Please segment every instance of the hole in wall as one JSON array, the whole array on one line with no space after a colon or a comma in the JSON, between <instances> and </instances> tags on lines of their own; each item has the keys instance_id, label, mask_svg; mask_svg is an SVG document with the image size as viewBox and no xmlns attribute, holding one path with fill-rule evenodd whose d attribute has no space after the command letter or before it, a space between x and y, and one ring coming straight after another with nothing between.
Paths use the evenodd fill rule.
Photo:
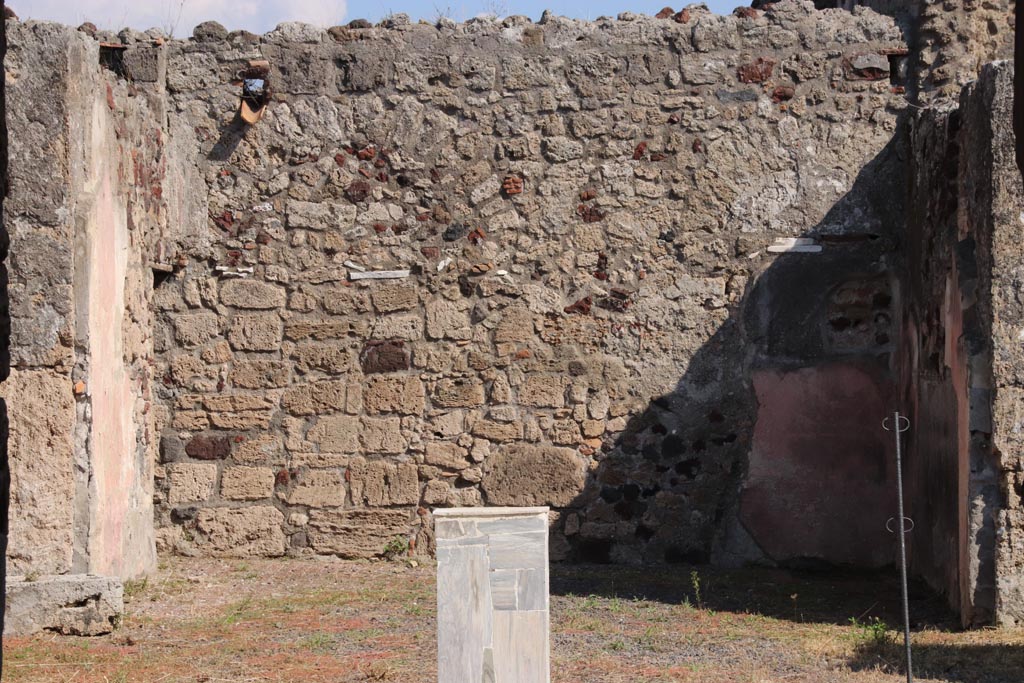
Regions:
<instances>
[{"instance_id":1,"label":"hole in wall","mask_svg":"<svg viewBox=\"0 0 1024 683\"><path fill-rule=\"evenodd\" d=\"M125 77L126 71L124 60L124 54L127 46L111 43L100 43L99 56L99 62L100 66L114 73L119 77Z\"/></svg>"},{"instance_id":2,"label":"hole in wall","mask_svg":"<svg viewBox=\"0 0 1024 683\"><path fill-rule=\"evenodd\" d=\"M174 275L173 270L160 267L152 267L153 285L153 290L157 289Z\"/></svg>"}]
</instances>

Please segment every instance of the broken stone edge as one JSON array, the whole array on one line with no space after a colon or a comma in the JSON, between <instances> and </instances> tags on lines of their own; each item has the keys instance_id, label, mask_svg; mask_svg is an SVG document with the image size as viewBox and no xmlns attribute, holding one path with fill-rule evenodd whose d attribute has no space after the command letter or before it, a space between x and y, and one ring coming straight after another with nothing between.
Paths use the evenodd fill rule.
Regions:
<instances>
[{"instance_id":1,"label":"broken stone edge","mask_svg":"<svg viewBox=\"0 0 1024 683\"><path fill-rule=\"evenodd\" d=\"M124 611L124 587L120 578L80 574L47 576L29 580L24 576L7 577L4 636L25 636L47 631L68 635L90 636L110 633L117 626Z\"/></svg>"}]
</instances>

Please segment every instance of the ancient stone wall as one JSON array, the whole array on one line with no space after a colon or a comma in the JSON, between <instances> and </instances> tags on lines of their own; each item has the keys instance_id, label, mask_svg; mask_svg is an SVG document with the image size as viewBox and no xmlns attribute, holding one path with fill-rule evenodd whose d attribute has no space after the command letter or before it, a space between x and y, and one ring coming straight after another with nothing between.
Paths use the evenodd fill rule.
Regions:
<instances>
[{"instance_id":1,"label":"ancient stone wall","mask_svg":"<svg viewBox=\"0 0 1024 683\"><path fill-rule=\"evenodd\" d=\"M1018 334L1022 315L1014 293L1019 283L1021 176L1015 163L1011 123L1013 69L1005 63L986 67L979 80L964 90L958 107L923 111L913 119L913 188L907 238L906 308L904 313L903 388L912 419L908 440L908 475L914 486L909 497L916 530L910 537L915 569L947 594L966 624L1020 623L1024 569L1020 532L1020 486L1019 419Z\"/></svg>"},{"instance_id":2,"label":"ancient stone wall","mask_svg":"<svg viewBox=\"0 0 1024 683\"><path fill-rule=\"evenodd\" d=\"M262 37L203 25L192 40L168 45L169 125L192 135L198 169L208 189L207 242L182 249L189 265L157 287L162 440L158 516L163 542L180 552L231 555L311 552L377 556L395 536L429 548L422 517L433 507L451 505L550 505L557 509L552 554L629 562L707 559L716 541L723 557L789 560L806 556L876 565L890 556L856 557L803 532L795 543L764 551L741 528L738 494L758 415L750 372L760 369L773 388L793 371L829 363L836 376L853 373L878 413L891 384L885 323L829 324L863 294L832 296L844 285L891 305L886 250L902 219L891 216L894 135L905 98L891 79L889 56L906 50L892 21L869 12L816 12L809 3L781 2L770 12L720 18L695 7L674 19L476 21L457 26L400 25L328 31L290 24ZM252 58L268 58L276 97L263 121L247 130L233 120L240 90L231 79ZM775 239L804 235L827 242L823 255L768 254ZM749 325L741 321L747 288L769 270L784 284L750 303ZM837 461L864 445L843 430L831 430ZM779 343L783 313L806 328L793 344ZM852 517L852 496L828 510L838 527ZM767 436L761 451L789 466L784 445ZM846 411L842 399L814 411L825 422ZM409 275L389 280L360 279L368 272L407 270ZM886 495L884 474L864 484L868 496ZM868 460L884 460L884 445L874 442ZM749 521L762 506L751 492ZM804 524L789 513L779 523Z\"/></svg>"},{"instance_id":3,"label":"ancient stone wall","mask_svg":"<svg viewBox=\"0 0 1024 683\"><path fill-rule=\"evenodd\" d=\"M978 77L983 66L992 60L1007 59L1013 56L1014 0L814 0L820 10L873 11L895 17L911 50L911 57L904 66L908 79L908 94L925 102L935 100L957 101L962 86ZM765 5L764 0L755 0L754 5Z\"/></svg>"},{"instance_id":4,"label":"ancient stone wall","mask_svg":"<svg viewBox=\"0 0 1024 683\"><path fill-rule=\"evenodd\" d=\"M152 524L165 551L222 556L309 554L374 557L407 545L431 552L430 510L450 506L551 506L551 557L603 561L885 566L894 560L885 522L894 510L893 444L881 420L901 403L915 420L908 444L909 504L923 532L911 541L916 571L947 594L969 623L1020 618L1019 463L1014 465L1013 330L985 335L992 320L1013 321L1011 226L1008 132L983 120L1008 106L996 71L968 92L960 115L938 107L911 118L908 97L930 106L978 71L960 48L981 60L1005 49L998 2L958 7L947 26L924 6L816 10L812 2L783 1L721 18L696 5L659 19L628 14L591 23L553 17L412 24L401 18L327 30L289 23L262 37L204 23L189 41L166 41L154 32L89 33L41 23L10 23L11 206L14 373L3 394L11 399L15 526L10 556L17 572L132 576L152 565ZM250 127L238 121L239 72L252 59L268 59L274 96L262 121ZM984 26L997 28L975 48L960 40Z\"/></svg>"},{"instance_id":5,"label":"ancient stone wall","mask_svg":"<svg viewBox=\"0 0 1024 683\"><path fill-rule=\"evenodd\" d=\"M1014 0L919 0L916 4L914 25L915 63L912 67L921 91L927 98L946 97L956 101L964 84L977 78L985 64L993 60L1011 58L1013 54L1014 18Z\"/></svg>"},{"instance_id":6,"label":"ancient stone wall","mask_svg":"<svg viewBox=\"0 0 1024 683\"><path fill-rule=\"evenodd\" d=\"M1008 63L985 66L980 79L965 90L961 106L964 131L969 131L961 148L964 202L957 221L982 235L979 264L982 319L990 331L992 402L980 405L991 410L991 443L985 443L985 431L973 426L987 417L983 411L976 421L972 412L972 446L981 441L971 454L970 523L987 527L982 545L994 544L995 616L999 625L1024 624L1024 454L1020 439L1022 364L1020 340L1024 323L1024 310L1019 295L1024 248L1020 239L1024 201L1024 184L1014 158L1013 109L1013 69ZM999 489L998 494L982 487L990 482Z\"/></svg>"},{"instance_id":7,"label":"ancient stone wall","mask_svg":"<svg viewBox=\"0 0 1024 683\"><path fill-rule=\"evenodd\" d=\"M4 220L11 234L12 374L2 390L10 405L13 518L8 555L13 573L32 575L86 572L126 578L151 570L155 560L152 523L153 413L149 382L152 361L151 274L142 226L157 222L161 203L155 178L146 175L146 164L159 169L161 134L152 102L132 85L99 66L119 59L86 35L54 24L10 21L8 25L9 50L6 61L10 139L10 191Z\"/></svg>"}]
</instances>

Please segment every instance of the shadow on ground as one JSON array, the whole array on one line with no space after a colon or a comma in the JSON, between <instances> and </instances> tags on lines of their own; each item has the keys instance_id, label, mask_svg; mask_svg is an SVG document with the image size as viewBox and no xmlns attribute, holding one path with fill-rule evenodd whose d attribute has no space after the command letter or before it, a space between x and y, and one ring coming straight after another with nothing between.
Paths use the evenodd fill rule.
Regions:
<instances>
[{"instance_id":1,"label":"shadow on ground","mask_svg":"<svg viewBox=\"0 0 1024 683\"><path fill-rule=\"evenodd\" d=\"M896 571L859 572L847 571L813 572L766 568L732 570L680 565L658 568L641 568L604 565L553 565L551 569L551 591L553 595L594 595L631 600L638 599L674 604L685 604L718 612L753 614L794 622L850 625L852 619L865 624L877 618L893 629L901 628L901 600ZM912 627L947 631L958 630L958 623L941 596L933 592L923 582L913 581L910 587Z\"/></svg>"},{"instance_id":2,"label":"shadow on ground","mask_svg":"<svg viewBox=\"0 0 1024 683\"><path fill-rule=\"evenodd\" d=\"M1010 683L1021 680L1024 667L1024 647L1012 645L958 644L954 645L930 644L914 645L912 650L914 678L962 683ZM852 671L880 671L891 674L906 676L905 653L901 635L898 640L889 639L885 642L867 642L857 648L848 665Z\"/></svg>"}]
</instances>

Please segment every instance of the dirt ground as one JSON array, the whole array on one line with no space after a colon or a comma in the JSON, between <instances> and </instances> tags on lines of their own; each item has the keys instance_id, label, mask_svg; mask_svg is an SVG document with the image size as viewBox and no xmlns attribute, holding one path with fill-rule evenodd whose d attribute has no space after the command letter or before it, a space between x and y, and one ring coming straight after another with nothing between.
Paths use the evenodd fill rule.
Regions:
<instances>
[{"instance_id":1,"label":"dirt ground","mask_svg":"<svg viewBox=\"0 0 1024 683\"><path fill-rule=\"evenodd\" d=\"M404 683L435 683L434 568L428 564L413 567L403 562L360 563L331 560L206 560L166 558L155 576L127 587L127 614L114 634L93 639L49 635L4 639L4 681L42 683L152 683L393 681ZM679 566L654 571L600 566L553 566L552 571L552 680L557 683L641 683L659 681L768 683L811 682L899 683L904 680L901 642L897 637L899 594L892 575L817 575L771 570L729 572ZM916 680L974 683L1008 683L1024 680L1024 631L958 631L939 598L915 586L912 604Z\"/></svg>"}]
</instances>

